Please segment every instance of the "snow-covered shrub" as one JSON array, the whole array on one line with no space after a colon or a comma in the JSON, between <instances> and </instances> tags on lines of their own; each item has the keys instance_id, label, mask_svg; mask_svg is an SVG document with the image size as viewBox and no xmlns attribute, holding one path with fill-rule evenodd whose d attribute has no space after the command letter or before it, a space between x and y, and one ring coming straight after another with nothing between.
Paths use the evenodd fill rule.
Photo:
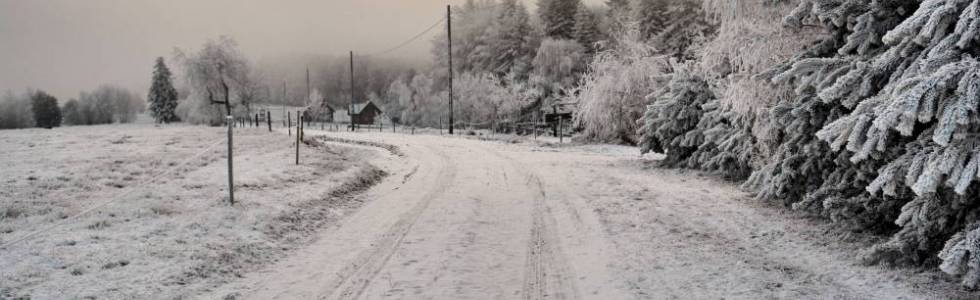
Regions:
<instances>
[{"instance_id":1,"label":"snow-covered shrub","mask_svg":"<svg viewBox=\"0 0 980 300\"><path fill-rule=\"evenodd\" d=\"M568 93L563 101L567 103L577 103L578 109L574 115L575 123L583 129L582 136L585 140L634 144L638 142L637 134L638 126L637 120L641 118L648 103L647 96L657 91L656 77L663 75L669 71L667 57L653 55L657 52L653 47L639 40L637 31L631 30L620 38L616 48L598 53L590 64L588 73L581 79L578 90Z\"/></svg>"},{"instance_id":2,"label":"snow-covered shrub","mask_svg":"<svg viewBox=\"0 0 980 300\"><path fill-rule=\"evenodd\" d=\"M454 108L456 111L456 121L461 122L487 124L498 119L502 115L508 113L508 108L511 107L508 103L516 100L509 92L507 88L502 85L500 80L491 74L485 73L479 74L465 73L460 75L456 81L454 89L456 102Z\"/></svg>"},{"instance_id":3,"label":"snow-covered shrub","mask_svg":"<svg viewBox=\"0 0 980 300\"><path fill-rule=\"evenodd\" d=\"M929 263L939 253L943 271L962 276L965 286L975 288L980 282L980 260L974 254L980 251L975 222L980 221L977 184L980 161L978 105L980 98L980 65L976 60L980 23L980 0L894 0L890 1L842 0L837 1L805 0L785 20L789 25L819 24L826 29L828 36L820 43L764 76L775 82L794 86L797 96L773 110L774 119L787 121L782 132L781 150L773 159L777 162L760 172L754 183L767 196L803 196L789 200L799 207L816 207L826 214L854 223L854 219L891 221L901 229L887 242L876 246L867 255L870 262ZM784 180L797 174L808 174L802 178Z\"/></svg>"}]
</instances>

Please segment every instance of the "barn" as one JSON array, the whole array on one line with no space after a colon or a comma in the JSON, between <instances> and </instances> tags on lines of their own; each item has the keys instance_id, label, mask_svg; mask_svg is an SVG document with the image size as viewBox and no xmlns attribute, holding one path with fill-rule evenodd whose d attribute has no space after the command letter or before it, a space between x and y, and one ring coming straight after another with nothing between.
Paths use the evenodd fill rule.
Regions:
<instances>
[{"instance_id":1,"label":"barn","mask_svg":"<svg viewBox=\"0 0 980 300\"><path fill-rule=\"evenodd\" d=\"M383 113L377 105L370 101L363 103L358 103L353 105L351 110L351 118L353 119L353 123L359 125L370 125L375 123Z\"/></svg>"}]
</instances>

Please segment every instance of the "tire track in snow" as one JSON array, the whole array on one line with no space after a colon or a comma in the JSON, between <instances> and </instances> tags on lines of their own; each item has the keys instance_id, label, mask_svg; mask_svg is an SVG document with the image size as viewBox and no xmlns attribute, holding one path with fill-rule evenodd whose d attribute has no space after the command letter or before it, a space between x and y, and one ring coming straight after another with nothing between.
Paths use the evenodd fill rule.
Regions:
<instances>
[{"instance_id":1,"label":"tire track in snow","mask_svg":"<svg viewBox=\"0 0 980 300\"><path fill-rule=\"evenodd\" d=\"M566 257L561 248L560 241L554 230L556 223L546 203L547 197L543 182L535 172L529 171L516 160L495 151L488 152L507 161L516 171L525 173L527 179L525 184L529 190L532 201L532 224L527 250L524 273L523 299L581 299L578 289L572 279L575 277L572 271L568 266Z\"/></svg>"},{"instance_id":2,"label":"tire track in snow","mask_svg":"<svg viewBox=\"0 0 980 300\"><path fill-rule=\"evenodd\" d=\"M436 181L437 185L427 192L412 209L404 215L391 228L386 231L370 250L363 253L349 266L337 274L336 280L327 286L332 289L319 299L356 299L360 297L371 282L378 274L395 252L405 237L434 198L441 196L450 186L456 174L455 163L447 159L442 161L442 165L439 170ZM442 151L433 147L428 147L434 152L439 153L439 157L448 158L449 156Z\"/></svg>"}]
</instances>

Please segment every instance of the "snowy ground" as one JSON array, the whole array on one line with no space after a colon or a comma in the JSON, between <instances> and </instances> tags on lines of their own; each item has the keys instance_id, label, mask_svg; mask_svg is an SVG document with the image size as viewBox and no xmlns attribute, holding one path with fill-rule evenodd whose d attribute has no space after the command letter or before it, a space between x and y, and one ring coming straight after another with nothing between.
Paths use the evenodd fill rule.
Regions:
<instances>
[{"instance_id":1,"label":"snowy ground","mask_svg":"<svg viewBox=\"0 0 980 300\"><path fill-rule=\"evenodd\" d=\"M490 142L467 138L383 133L325 133L332 141L355 140L396 146L398 157L386 156L377 163L392 175L362 196L371 200L351 216L316 234L315 241L283 260L209 293L200 294L199 298L294 299L547 299L944 299L951 298L976 299L978 295L960 292L955 282L933 271L860 266L855 253L875 237L850 235L834 230L826 223L753 202L731 184L688 172L657 169L653 157L640 157L632 148L612 146L566 146L525 142Z\"/></svg>"},{"instance_id":2,"label":"snowy ground","mask_svg":"<svg viewBox=\"0 0 980 300\"><path fill-rule=\"evenodd\" d=\"M235 149L236 207L227 205L225 128L174 126L159 127L143 124L0 131L0 246L37 231L42 231L34 237L0 250L0 299L23 296L39 299L107 298L116 299L173 298L195 294L278 259L288 250L309 242L312 233L362 206L352 195L381 177L380 170L364 162L373 159L376 152L338 145L302 149L302 165L294 165L294 137L261 129L236 129ZM106 204L86 214L74 217L88 208ZM159 173L173 170L154 180Z\"/></svg>"}]
</instances>

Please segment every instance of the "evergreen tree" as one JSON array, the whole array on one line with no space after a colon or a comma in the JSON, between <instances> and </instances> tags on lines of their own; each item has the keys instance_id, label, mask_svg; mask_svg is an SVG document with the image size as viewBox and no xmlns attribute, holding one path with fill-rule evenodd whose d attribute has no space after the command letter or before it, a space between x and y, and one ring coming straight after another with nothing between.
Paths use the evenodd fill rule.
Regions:
<instances>
[{"instance_id":1,"label":"evergreen tree","mask_svg":"<svg viewBox=\"0 0 980 300\"><path fill-rule=\"evenodd\" d=\"M37 91L31 96L32 110L34 117L36 127L47 128L49 129L60 126L62 120L61 111L58 105L56 98L42 91Z\"/></svg>"},{"instance_id":2,"label":"evergreen tree","mask_svg":"<svg viewBox=\"0 0 980 300\"><path fill-rule=\"evenodd\" d=\"M468 0L461 6L454 6L452 16L454 70L459 73L468 72L484 73L494 71L489 68L495 55L490 47L491 33L494 29L494 24L501 9L494 0ZM447 43L446 31L442 31L432 41L432 53L435 58L436 69L447 70ZM439 75L448 76L448 73Z\"/></svg>"},{"instance_id":3,"label":"evergreen tree","mask_svg":"<svg viewBox=\"0 0 980 300\"><path fill-rule=\"evenodd\" d=\"M588 53L594 53L598 47L597 43L602 39L597 18L590 8L586 7L585 5L581 5L578 10L575 16L575 25L573 33L574 39L584 46Z\"/></svg>"},{"instance_id":4,"label":"evergreen tree","mask_svg":"<svg viewBox=\"0 0 980 300\"><path fill-rule=\"evenodd\" d=\"M512 74L517 78L526 79L531 69L531 63L534 57L540 38L531 25L529 15L525 7L515 0L504 0L501 4L496 18L491 29L487 31L488 39L488 53L492 56L489 62L489 70L498 76L502 77Z\"/></svg>"},{"instance_id":5,"label":"evergreen tree","mask_svg":"<svg viewBox=\"0 0 980 300\"><path fill-rule=\"evenodd\" d=\"M606 5L608 9L603 17L601 24L602 24L604 29L612 36L616 33L624 32L626 23L631 19L631 9L630 0L607 0Z\"/></svg>"},{"instance_id":6,"label":"evergreen tree","mask_svg":"<svg viewBox=\"0 0 980 300\"><path fill-rule=\"evenodd\" d=\"M607 17L615 19L622 17L627 16L630 9L630 0L607 0L606 5L609 9L607 12Z\"/></svg>"},{"instance_id":7,"label":"evergreen tree","mask_svg":"<svg viewBox=\"0 0 980 300\"><path fill-rule=\"evenodd\" d=\"M684 59L691 59L695 57L692 47L704 41L705 37L712 35L717 28L709 23L704 13L701 1L691 0L674 0L665 5L666 9L663 13L663 20L662 28L656 31L655 35L651 37L657 48L665 54ZM650 27L648 32L652 34L656 28ZM644 25L640 24L641 33L644 29Z\"/></svg>"},{"instance_id":8,"label":"evergreen tree","mask_svg":"<svg viewBox=\"0 0 980 300\"><path fill-rule=\"evenodd\" d=\"M642 39L645 40L651 40L667 27L668 23L668 0L634 0L632 7L632 20L636 22Z\"/></svg>"},{"instance_id":9,"label":"evergreen tree","mask_svg":"<svg viewBox=\"0 0 980 300\"><path fill-rule=\"evenodd\" d=\"M538 13L543 24L545 36L557 39L573 39L575 28L575 17L579 9L580 4L580 0L538 0Z\"/></svg>"},{"instance_id":10,"label":"evergreen tree","mask_svg":"<svg viewBox=\"0 0 980 300\"><path fill-rule=\"evenodd\" d=\"M703 143L704 137L701 131L696 130L703 114L702 106L706 104L714 98L706 81L700 76L689 71L687 66L676 66L673 74L658 76L657 81L660 88L652 97L654 102L647 106L646 112L641 121L643 126L639 129L641 153L646 153L652 151L668 155L663 163L670 167L688 166L688 161Z\"/></svg>"},{"instance_id":11,"label":"evergreen tree","mask_svg":"<svg viewBox=\"0 0 980 300\"><path fill-rule=\"evenodd\" d=\"M890 240L876 246L868 252L869 263L882 261L920 264L934 261L938 252L942 271L962 276L964 285L973 289L980 285L980 203L975 202L980 190L975 184L980 170L980 120L977 116L980 87L980 65L976 57L980 35L980 0L955 0L833 1L805 0L785 19L789 25L820 24L829 33L824 40L785 64L762 76L775 82L795 86L797 96L773 110L774 118L797 129L782 131L782 146L757 185L768 191L798 190L802 197L792 199L794 206L814 208L835 219L870 226L892 223L901 228ZM891 222L865 222L852 220L882 220ZM795 181L781 181L794 176Z\"/></svg>"},{"instance_id":12,"label":"evergreen tree","mask_svg":"<svg viewBox=\"0 0 980 300\"><path fill-rule=\"evenodd\" d=\"M158 123L167 123L174 122L179 120L176 114L176 110L178 97L177 92L172 83L172 76L171 72L165 64L163 57L158 57L155 64L154 69L152 83L148 97L151 115L155 118Z\"/></svg>"}]
</instances>

